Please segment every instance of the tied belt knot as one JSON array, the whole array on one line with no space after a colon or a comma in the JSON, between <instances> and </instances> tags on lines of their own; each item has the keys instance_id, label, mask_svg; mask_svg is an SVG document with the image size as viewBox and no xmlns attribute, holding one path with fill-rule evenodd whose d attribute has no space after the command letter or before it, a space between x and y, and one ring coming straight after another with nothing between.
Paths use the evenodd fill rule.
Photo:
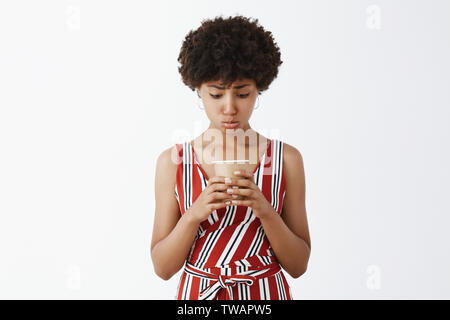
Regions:
<instances>
[{"instance_id":1,"label":"tied belt knot","mask_svg":"<svg viewBox=\"0 0 450 320\"><path fill-rule=\"evenodd\" d=\"M199 292L199 300L218 300L219 296L226 300L233 300L233 292L232 288L238 283L244 284L250 286L254 284L258 280L278 273L281 269L278 263L273 263L265 267L267 268L261 269L249 270L242 273L231 275L214 274L214 273L207 272L187 262L185 268L185 272L196 277L212 280L212 284Z\"/></svg>"}]
</instances>

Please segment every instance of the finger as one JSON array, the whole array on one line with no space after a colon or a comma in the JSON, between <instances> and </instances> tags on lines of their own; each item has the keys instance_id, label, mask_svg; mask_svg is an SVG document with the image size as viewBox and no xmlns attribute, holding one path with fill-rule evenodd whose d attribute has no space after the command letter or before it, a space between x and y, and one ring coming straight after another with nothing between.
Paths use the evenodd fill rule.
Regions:
<instances>
[{"instance_id":1,"label":"finger","mask_svg":"<svg viewBox=\"0 0 450 320\"><path fill-rule=\"evenodd\" d=\"M207 184L208 186L215 183L225 183L225 177L221 176L215 176L209 179Z\"/></svg>"},{"instance_id":2,"label":"finger","mask_svg":"<svg viewBox=\"0 0 450 320\"><path fill-rule=\"evenodd\" d=\"M216 193L226 193L226 190L231 186L220 183L215 183L208 187L207 186L206 194L209 195ZM237 185L236 188L238 188Z\"/></svg>"},{"instance_id":3,"label":"finger","mask_svg":"<svg viewBox=\"0 0 450 320\"><path fill-rule=\"evenodd\" d=\"M230 186L222 182L219 182L211 184L209 188L214 191L219 190L225 190L230 187Z\"/></svg>"},{"instance_id":4,"label":"finger","mask_svg":"<svg viewBox=\"0 0 450 320\"><path fill-rule=\"evenodd\" d=\"M248 179L253 179L253 174L246 170L238 170L240 171L236 171L233 173L237 176Z\"/></svg>"},{"instance_id":5,"label":"finger","mask_svg":"<svg viewBox=\"0 0 450 320\"><path fill-rule=\"evenodd\" d=\"M249 188L253 189L256 186L253 180L245 179L239 178L241 179L232 179L231 185L232 185L245 188Z\"/></svg>"},{"instance_id":6,"label":"finger","mask_svg":"<svg viewBox=\"0 0 450 320\"><path fill-rule=\"evenodd\" d=\"M231 205L231 201L230 203L222 202L216 202L218 203L214 203L210 205L211 210L217 210L223 208L224 208Z\"/></svg>"},{"instance_id":7,"label":"finger","mask_svg":"<svg viewBox=\"0 0 450 320\"><path fill-rule=\"evenodd\" d=\"M231 205L247 206L250 207L252 206L253 202L252 200L240 200L234 199L231 201Z\"/></svg>"},{"instance_id":8,"label":"finger","mask_svg":"<svg viewBox=\"0 0 450 320\"><path fill-rule=\"evenodd\" d=\"M254 195L254 191L251 189L247 189L241 188L243 189L238 189L228 188L227 191L228 194L239 195L244 196L248 198L252 198Z\"/></svg>"},{"instance_id":9,"label":"finger","mask_svg":"<svg viewBox=\"0 0 450 320\"><path fill-rule=\"evenodd\" d=\"M228 199L229 201L232 198L230 194L223 192L215 192L209 195L209 199L208 203L218 201L216 200L220 200L220 201Z\"/></svg>"}]
</instances>

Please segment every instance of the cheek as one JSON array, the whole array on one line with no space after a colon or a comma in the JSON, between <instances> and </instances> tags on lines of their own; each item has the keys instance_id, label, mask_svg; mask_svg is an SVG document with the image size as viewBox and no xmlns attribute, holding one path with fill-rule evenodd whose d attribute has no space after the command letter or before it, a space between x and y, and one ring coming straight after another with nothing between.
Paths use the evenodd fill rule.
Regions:
<instances>
[{"instance_id":1,"label":"cheek","mask_svg":"<svg viewBox=\"0 0 450 320\"><path fill-rule=\"evenodd\" d=\"M213 121L218 122L221 117L221 115L220 108L213 105L207 105L209 106L205 106L205 110L202 110L206 115L210 121Z\"/></svg>"},{"instance_id":2,"label":"cheek","mask_svg":"<svg viewBox=\"0 0 450 320\"><path fill-rule=\"evenodd\" d=\"M246 102L246 107L250 110L252 110L255 105L255 104L257 101L257 97L253 97L255 96L248 98L248 100Z\"/></svg>"},{"instance_id":3,"label":"cheek","mask_svg":"<svg viewBox=\"0 0 450 320\"><path fill-rule=\"evenodd\" d=\"M207 108L204 108L206 109L204 111L209 119L213 119L214 118L218 116L211 112L211 109Z\"/></svg>"},{"instance_id":4,"label":"cheek","mask_svg":"<svg viewBox=\"0 0 450 320\"><path fill-rule=\"evenodd\" d=\"M248 98L238 101L239 110L244 113L245 112L251 112L251 110L253 107L255 103L256 99L252 98L253 97L248 97Z\"/></svg>"},{"instance_id":5,"label":"cheek","mask_svg":"<svg viewBox=\"0 0 450 320\"><path fill-rule=\"evenodd\" d=\"M254 106L254 104L255 103L251 102L249 103L248 103L243 111L247 116L250 116L252 114Z\"/></svg>"}]
</instances>

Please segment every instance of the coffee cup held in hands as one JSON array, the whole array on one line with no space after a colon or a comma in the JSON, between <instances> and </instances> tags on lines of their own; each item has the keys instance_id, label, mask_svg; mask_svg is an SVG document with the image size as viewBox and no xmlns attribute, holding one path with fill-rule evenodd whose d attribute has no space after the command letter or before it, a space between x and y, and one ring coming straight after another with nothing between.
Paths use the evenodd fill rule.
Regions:
<instances>
[{"instance_id":1,"label":"coffee cup held in hands","mask_svg":"<svg viewBox=\"0 0 450 320\"><path fill-rule=\"evenodd\" d=\"M213 165L214 163L215 176L221 176L236 179L236 178L241 179L245 177L239 176L234 174L235 171L245 171L250 172L251 168L253 165L249 163L249 160L216 160L218 161L212 161ZM244 199L240 195L237 199Z\"/></svg>"},{"instance_id":2,"label":"coffee cup held in hands","mask_svg":"<svg viewBox=\"0 0 450 320\"><path fill-rule=\"evenodd\" d=\"M247 171L251 170L251 164L249 164L249 160L218 160L216 161L211 161L214 165L215 173L216 176L222 176L230 178L244 178L241 176L235 175L234 172L236 171L240 171L244 170Z\"/></svg>"}]
</instances>

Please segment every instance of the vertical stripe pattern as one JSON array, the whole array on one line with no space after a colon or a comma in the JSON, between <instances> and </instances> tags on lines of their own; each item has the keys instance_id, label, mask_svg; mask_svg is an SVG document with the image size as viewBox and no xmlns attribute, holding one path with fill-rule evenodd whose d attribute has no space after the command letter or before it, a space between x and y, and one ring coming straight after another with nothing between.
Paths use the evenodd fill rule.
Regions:
<instances>
[{"instance_id":1,"label":"vertical stripe pattern","mask_svg":"<svg viewBox=\"0 0 450 320\"><path fill-rule=\"evenodd\" d=\"M233 205L213 211L206 220L200 224L196 237L190 250L186 262L186 267L180 278L175 299L222 299L245 300L287 300L292 299L291 290L271 248L259 219L255 217L251 207ZM261 157L253 173L255 183L278 214L281 214L285 192L285 180L283 168L283 142L275 139L269 139L267 148ZM200 194L207 187L208 178L196 158L193 147L189 142L176 145L180 162L177 168L175 194L182 215L186 213ZM235 280L249 274L254 274L255 270L259 270L263 277L260 276L252 281L241 281ZM277 272L261 272L265 270L273 269L277 265Z\"/></svg>"}]
</instances>

